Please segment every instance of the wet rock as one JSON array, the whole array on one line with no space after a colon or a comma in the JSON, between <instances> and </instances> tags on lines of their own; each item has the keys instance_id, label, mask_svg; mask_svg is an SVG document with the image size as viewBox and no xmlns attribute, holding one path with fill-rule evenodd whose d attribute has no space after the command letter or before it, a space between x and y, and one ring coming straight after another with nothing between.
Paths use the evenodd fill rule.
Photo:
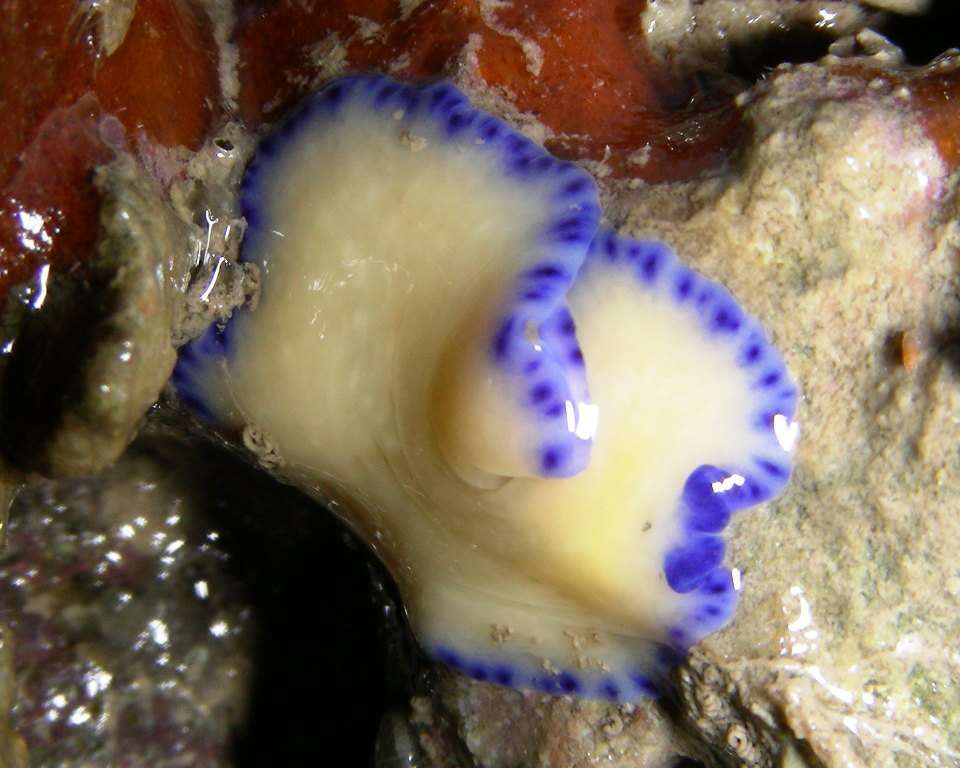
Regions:
<instances>
[{"instance_id":1,"label":"wet rock","mask_svg":"<svg viewBox=\"0 0 960 768\"><path fill-rule=\"evenodd\" d=\"M114 462L133 438L146 409L156 400L171 371L175 355L170 339L179 274L185 273L186 252L177 240L183 236L155 186L128 156L98 171L96 184L102 196L98 253L78 275L53 275L43 271L35 284L19 289L7 302L3 325L5 352L0 358L0 446L5 464L15 472L73 476L94 472Z\"/></svg>"},{"instance_id":2,"label":"wet rock","mask_svg":"<svg viewBox=\"0 0 960 768\"><path fill-rule=\"evenodd\" d=\"M97 171L93 185L100 199L96 255L64 275L44 266L33 281L18 287L7 297L0 324L0 456L10 476L75 476L94 472L115 462L135 435L144 416L165 386L175 359L175 346L227 315L256 292L257 274L236 262L245 223L235 211L234 193L253 140L236 125L227 125L198 152L185 158L159 152L141 162L124 153Z\"/></svg>"},{"instance_id":3,"label":"wet rock","mask_svg":"<svg viewBox=\"0 0 960 768\"><path fill-rule=\"evenodd\" d=\"M663 65L649 50L640 5L594 0L528 0L523 3L498 3L487 0L436 0L432 2L393 4L358 0L315 6L292 0L252 4L258 9L241 14L238 31L241 114L253 125L277 119L303 95L344 70L378 70L408 80L448 77L460 84L483 109L494 101L557 156L592 163L592 170L653 181L693 177L721 163L740 141L743 128L730 91L713 80L697 79Z\"/></svg>"},{"instance_id":4,"label":"wet rock","mask_svg":"<svg viewBox=\"0 0 960 768\"><path fill-rule=\"evenodd\" d=\"M135 152L153 147L198 149L203 143L219 104L216 63L202 10L191 0L53 0L41 4L2 0L0 10L5 21L0 37L5 55L0 68L5 85L1 100L5 117L0 129L0 302L11 287L31 280L42 264L50 264L54 272L63 272L93 256L98 204L90 181L95 168L111 159L114 148Z\"/></svg>"},{"instance_id":5,"label":"wet rock","mask_svg":"<svg viewBox=\"0 0 960 768\"><path fill-rule=\"evenodd\" d=\"M247 709L252 629L249 611L231 575L204 490L167 449L142 446L98 478L45 483L22 492L13 509L6 552L0 557L0 610L10 626L0 647L0 661L11 662L8 637L15 637L16 685L8 677L0 681L5 712L12 703L13 725L29 746L32 766L231 765L230 740Z\"/></svg>"},{"instance_id":6,"label":"wet rock","mask_svg":"<svg viewBox=\"0 0 960 768\"><path fill-rule=\"evenodd\" d=\"M26 745L20 735L12 730L9 714L14 702L16 688L13 659L13 638L7 626L0 624L0 768L27 768L28 762Z\"/></svg>"}]
</instances>

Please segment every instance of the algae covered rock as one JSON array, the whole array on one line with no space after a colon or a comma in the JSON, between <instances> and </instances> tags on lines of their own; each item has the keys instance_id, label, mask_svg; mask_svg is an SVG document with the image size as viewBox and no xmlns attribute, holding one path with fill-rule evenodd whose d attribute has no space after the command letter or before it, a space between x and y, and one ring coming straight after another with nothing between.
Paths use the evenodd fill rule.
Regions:
<instances>
[{"instance_id":1,"label":"algae covered rock","mask_svg":"<svg viewBox=\"0 0 960 768\"><path fill-rule=\"evenodd\" d=\"M4 464L15 472L73 476L95 472L115 461L135 435L142 416L159 395L176 359L171 339L177 283L173 276L185 274L185 250L178 241L178 225L150 180L130 158L122 158L98 171L96 183L102 195L98 252L75 274L51 276L41 270L36 281L23 286L8 297L3 326L6 354L0 357L0 444Z\"/></svg>"},{"instance_id":2,"label":"algae covered rock","mask_svg":"<svg viewBox=\"0 0 960 768\"><path fill-rule=\"evenodd\" d=\"M237 180L253 139L236 125L228 125L194 154L175 153L136 160L125 153L96 171L95 185L101 199L96 254L64 274L41 269L33 280L12 290L0 308L0 463L11 477L41 476L56 477L90 474L114 463L134 437L146 412L157 401L175 362L175 348L214 321L221 320L256 291L256 272L236 262L244 225L234 212Z\"/></svg>"}]
</instances>

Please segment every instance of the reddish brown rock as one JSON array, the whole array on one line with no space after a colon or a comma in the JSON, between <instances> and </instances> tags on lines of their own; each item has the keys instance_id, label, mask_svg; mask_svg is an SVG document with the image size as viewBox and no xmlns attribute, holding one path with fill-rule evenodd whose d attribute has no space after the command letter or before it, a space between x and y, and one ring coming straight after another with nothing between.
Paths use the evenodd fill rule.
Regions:
<instances>
[{"instance_id":1,"label":"reddish brown rock","mask_svg":"<svg viewBox=\"0 0 960 768\"><path fill-rule=\"evenodd\" d=\"M918 115L922 126L935 145L948 170L952 171L960 167L960 57L948 51L925 67L879 67L877 62L866 61L840 65L833 68L834 74L847 79L851 97L859 97L869 89L895 90L903 105Z\"/></svg>"},{"instance_id":2,"label":"reddish brown rock","mask_svg":"<svg viewBox=\"0 0 960 768\"><path fill-rule=\"evenodd\" d=\"M311 7L295 0L280 0L241 19L241 110L252 124L278 115L330 72L339 55L344 69L387 71L409 79L451 75L468 52L475 54L479 78L506 97L519 112L533 114L548 130L547 148L564 158L605 160L616 175L655 181L693 178L736 148L742 126L731 95L695 87L670 75L648 52L640 27L642 4L620 0L533 0L523 3L496 5L477 0L427 0L404 15L402 4L370 0L354 0Z\"/></svg>"},{"instance_id":3,"label":"reddish brown rock","mask_svg":"<svg viewBox=\"0 0 960 768\"><path fill-rule=\"evenodd\" d=\"M947 59L939 71L929 72L915 80L912 87L914 106L921 111L926 129L937 145L941 155L952 171L960 166L960 58Z\"/></svg>"},{"instance_id":4,"label":"reddish brown rock","mask_svg":"<svg viewBox=\"0 0 960 768\"><path fill-rule=\"evenodd\" d=\"M59 271L89 255L95 235L97 204L91 183L93 169L113 156L101 130L104 115L114 114L130 135L168 146L183 145L195 150L201 144L217 101L216 59L200 13L185 0L141 0L120 44L110 56L101 52L93 21L84 15L77 0L52 0L42 3L22 3L15 0L0 0L0 10L5 20L0 33L0 83L4 83L0 105L5 116L0 127L0 297L12 286L28 279L45 261ZM122 131L113 130L113 139L121 138Z\"/></svg>"},{"instance_id":5,"label":"reddish brown rock","mask_svg":"<svg viewBox=\"0 0 960 768\"><path fill-rule=\"evenodd\" d=\"M92 183L92 168L111 159L112 151L100 138L98 127L100 108L95 96L87 95L72 105L53 109L40 124L30 145L21 152L16 172L4 187L0 205L0 297L11 286L28 280L42 264L50 264L53 269L63 270L91 254L96 236L98 202Z\"/></svg>"}]
</instances>

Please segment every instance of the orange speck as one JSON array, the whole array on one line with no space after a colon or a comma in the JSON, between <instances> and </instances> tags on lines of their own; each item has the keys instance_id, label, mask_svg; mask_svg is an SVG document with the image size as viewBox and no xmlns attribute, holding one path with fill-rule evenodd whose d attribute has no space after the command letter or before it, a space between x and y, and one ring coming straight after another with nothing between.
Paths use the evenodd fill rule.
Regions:
<instances>
[{"instance_id":1,"label":"orange speck","mask_svg":"<svg viewBox=\"0 0 960 768\"><path fill-rule=\"evenodd\" d=\"M915 370L921 361L922 353L920 345L916 337L908 331L903 331L899 337L901 362L904 369L911 371Z\"/></svg>"}]
</instances>

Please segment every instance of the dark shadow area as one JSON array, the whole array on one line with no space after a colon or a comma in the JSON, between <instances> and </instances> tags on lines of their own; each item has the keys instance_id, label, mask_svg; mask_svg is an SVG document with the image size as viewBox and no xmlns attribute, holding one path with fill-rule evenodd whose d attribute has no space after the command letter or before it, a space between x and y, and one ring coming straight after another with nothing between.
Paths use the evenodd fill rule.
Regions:
<instances>
[{"instance_id":1,"label":"dark shadow area","mask_svg":"<svg viewBox=\"0 0 960 768\"><path fill-rule=\"evenodd\" d=\"M766 35L748 45L731 45L730 52L729 73L749 83L755 82L784 62L795 64L813 62L826 55L830 46L837 39L830 31L811 28L782 29Z\"/></svg>"},{"instance_id":2,"label":"dark shadow area","mask_svg":"<svg viewBox=\"0 0 960 768\"><path fill-rule=\"evenodd\" d=\"M27 471L48 471L48 448L61 426L64 410L83 401L86 368L94 354L98 337L97 331L115 309L115 302L104 282L84 278L62 277L49 280L46 300L36 309L28 297L11 296L0 322L0 336L10 334L17 342L6 345L4 374L0 384L0 453L10 466L23 468ZM71 328L71 333L59 332L64 328Z\"/></svg>"},{"instance_id":3,"label":"dark shadow area","mask_svg":"<svg viewBox=\"0 0 960 768\"><path fill-rule=\"evenodd\" d=\"M916 65L923 65L950 48L960 47L960 5L954 0L935 0L926 14L915 16L900 16L889 14L880 31L903 50L909 62Z\"/></svg>"},{"instance_id":4,"label":"dark shadow area","mask_svg":"<svg viewBox=\"0 0 960 768\"><path fill-rule=\"evenodd\" d=\"M956 375L960 375L960 323L954 323L934 335L931 344L931 348L934 353L943 359Z\"/></svg>"},{"instance_id":5,"label":"dark shadow area","mask_svg":"<svg viewBox=\"0 0 960 768\"><path fill-rule=\"evenodd\" d=\"M925 14L911 16L888 13L876 13L870 16L869 25L883 34L903 50L909 63L922 66L950 48L960 48L960 8L955 0L935 0ZM726 73L749 83L756 82L783 62L797 64L817 61L828 53L829 47L837 38L831 30L812 27L797 27L768 34L747 44L733 45L729 48L730 60Z\"/></svg>"},{"instance_id":6,"label":"dark shadow area","mask_svg":"<svg viewBox=\"0 0 960 768\"><path fill-rule=\"evenodd\" d=\"M682 757L677 759L672 765L671 768L706 768L706 766L701 762L692 758Z\"/></svg>"},{"instance_id":7,"label":"dark shadow area","mask_svg":"<svg viewBox=\"0 0 960 768\"><path fill-rule=\"evenodd\" d=\"M210 446L195 446L192 454L202 470L210 501L209 520L222 533L220 543L229 556L228 566L250 606L257 635L247 722L233 744L237 768L323 765L332 759L340 765L372 766L376 734L381 716L388 704L403 701L404 665L410 669L406 637L393 586L379 564L331 513L293 488L281 484L225 452Z\"/></svg>"}]
</instances>

